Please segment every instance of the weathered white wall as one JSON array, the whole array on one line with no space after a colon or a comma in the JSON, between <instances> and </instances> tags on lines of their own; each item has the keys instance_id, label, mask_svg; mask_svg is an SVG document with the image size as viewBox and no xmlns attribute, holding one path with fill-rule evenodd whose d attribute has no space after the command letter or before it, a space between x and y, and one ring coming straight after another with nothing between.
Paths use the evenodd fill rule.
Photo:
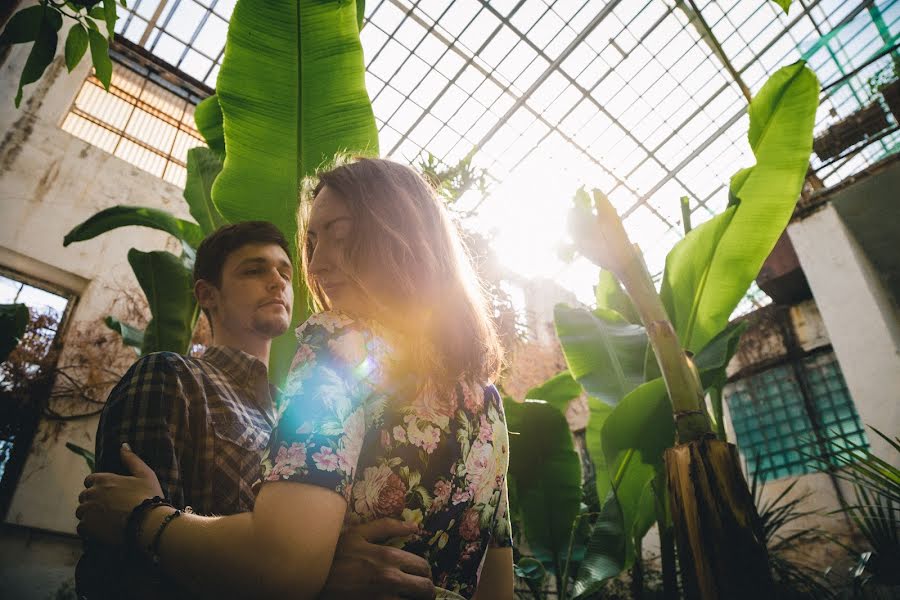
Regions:
<instances>
[{"instance_id":1,"label":"weathered white wall","mask_svg":"<svg viewBox=\"0 0 900 600\"><path fill-rule=\"evenodd\" d=\"M190 218L181 196L181 190L61 130L60 124L89 71L89 58L69 75L59 54L40 81L25 88L21 109L13 106L18 80L30 47L15 46L0 67L0 259L3 265L51 282L80 294L71 324L104 328L100 320L121 290L138 287L125 257L129 248L178 250L177 242L162 233L142 228L125 228L64 249L62 239L71 228L102 209L118 204L137 204L165 209L185 218ZM97 418L63 424L42 422L8 513L7 522L57 533L74 534L77 497L88 469L83 460L63 447L67 440L92 449ZM0 533L0 597L7 597L2 589L25 571L33 578L35 565L46 565L56 538L48 537L39 550L22 534L11 535L8 529ZM63 555L73 543L59 542ZM61 55L66 31L61 31L59 49ZM34 597L46 598L47 594L35 592Z\"/></svg>"},{"instance_id":2,"label":"weathered white wall","mask_svg":"<svg viewBox=\"0 0 900 600\"><path fill-rule=\"evenodd\" d=\"M876 427L887 435L896 435L900 429L900 326L896 309L882 285L877 273L832 206L828 203L821 210L789 226L788 231L812 290L851 395L863 424ZM872 452L900 467L900 458L887 442L867 430Z\"/></svg>"}]
</instances>

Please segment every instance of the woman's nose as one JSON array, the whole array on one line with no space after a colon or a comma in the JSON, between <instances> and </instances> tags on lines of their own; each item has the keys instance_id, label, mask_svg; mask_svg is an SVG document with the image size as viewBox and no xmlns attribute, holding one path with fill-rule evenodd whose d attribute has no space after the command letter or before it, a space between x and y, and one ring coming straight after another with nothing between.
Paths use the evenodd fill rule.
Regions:
<instances>
[{"instance_id":1,"label":"woman's nose","mask_svg":"<svg viewBox=\"0 0 900 600\"><path fill-rule=\"evenodd\" d=\"M309 271L314 277L318 276L327 271L327 258L321 248L317 245L311 252L309 263Z\"/></svg>"}]
</instances>

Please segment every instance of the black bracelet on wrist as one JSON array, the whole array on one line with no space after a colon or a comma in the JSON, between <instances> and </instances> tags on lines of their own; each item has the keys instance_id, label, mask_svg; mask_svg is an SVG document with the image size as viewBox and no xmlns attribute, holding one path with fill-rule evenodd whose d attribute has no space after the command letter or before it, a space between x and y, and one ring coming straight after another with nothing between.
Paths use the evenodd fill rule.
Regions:
<instances>
[{"instance_id":1,"label":"black bracelet on wrist","mask_svg":"<svg viewBox=\"0 0 900 600\"><path fill-rule=\"evenodd\" d=\"M160 542L163 532L172 521L181 516L182 511L177 509L165 517L159 526L155 534L151 544L147 547L147 551L154 566L158 566L160 562L159 547Z\"/></svg>"},{"instance_id":2,"label":"black bracelet on wrist","mask_svg":"<svg viewBox=\"0 0 900 600\"><path fill-rule=\"evenodd\" d=\"M125 548L127 552L136 556L140 554L140 538L143 521L146 512L158 506L169 506L175 508L168 500L159 496L155 496L152 498L148 498L143 501L132 510L126 522L124 534L124 540Z\"/></svg>"}]
</instances>

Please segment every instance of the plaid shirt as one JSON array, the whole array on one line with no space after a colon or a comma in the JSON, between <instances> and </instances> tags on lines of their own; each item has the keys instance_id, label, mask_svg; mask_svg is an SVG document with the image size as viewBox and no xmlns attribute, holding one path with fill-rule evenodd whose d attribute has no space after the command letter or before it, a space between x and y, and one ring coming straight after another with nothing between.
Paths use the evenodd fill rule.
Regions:
<instances>
[{"instance_id":1,"label":"plaid shirt","mask_svg":"<svg viewBox=\"0 0 900 600\"><path fill-rule=\"evenodd\" d=\"M266 366L256 358L233 348L211 347L200 359L167 352L156 353L143 357L134 364L112 391L101 415L96 440L96 471L126 473L119 456L123 441L155 471L166 497L178 507L191 506L196 513L225 515L253 510L254 496L251 486L260 477L260 464L276 419L276 389L268 383ZM148 597L155 597L139 568L121 577L120 557L106 548L88 547L77 569L78 592L90 598L136 596L135 588L147 588ZM168 586L163 595L171 596L172 588Z\"/></svg>"}]
</instances>

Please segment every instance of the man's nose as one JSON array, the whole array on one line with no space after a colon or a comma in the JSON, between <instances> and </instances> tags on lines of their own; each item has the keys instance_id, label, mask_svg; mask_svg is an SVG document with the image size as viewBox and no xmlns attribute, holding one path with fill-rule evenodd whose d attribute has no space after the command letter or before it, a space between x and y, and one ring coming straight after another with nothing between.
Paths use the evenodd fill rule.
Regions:
<instances>
[{"instance_id":1,"label":"man's nose","mask_svg":"<svg viewBox=\"0 0 900 600\"><path fill-rule=\"evenodd\" d=\"M272 289L282 289L286 287L288 283L284 278L278 269L274 269L269 278L269 287Z\"/></svg>"}]
</instances>

